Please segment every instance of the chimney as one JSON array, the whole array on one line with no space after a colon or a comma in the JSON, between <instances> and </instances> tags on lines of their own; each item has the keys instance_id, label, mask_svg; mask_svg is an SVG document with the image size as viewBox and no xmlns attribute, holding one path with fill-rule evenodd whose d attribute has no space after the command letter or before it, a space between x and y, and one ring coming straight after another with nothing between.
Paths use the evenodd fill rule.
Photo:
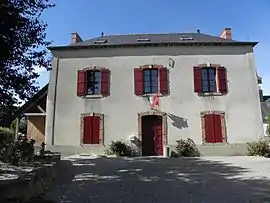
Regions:
<instances>
[{"instance_id":1,"label":"chimney","mask_svg":"<svg viewBox=\"0 0 270 203\"><path fill-rule=\"evenodd\" d=\"M224 28L224 29L221 34L220 37L226 39L231 40L232 38L231 28Z\"/></svg>"},{"instance_id":2,"label":"chimney","mask_svg":"<svg viewBox=\"0 0 270 203\"><path fill-rule=\"evenodd\" d=\"M82 40L78 33L74 32L76 33L71 33L71 44L74 44L82 41Z\"/></svg>"}]
</instances>

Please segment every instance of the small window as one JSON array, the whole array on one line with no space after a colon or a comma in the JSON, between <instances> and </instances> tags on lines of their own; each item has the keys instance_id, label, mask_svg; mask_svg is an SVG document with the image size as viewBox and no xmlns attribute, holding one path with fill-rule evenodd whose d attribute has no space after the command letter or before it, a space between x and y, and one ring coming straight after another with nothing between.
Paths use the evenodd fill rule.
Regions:
<instances>
[{"instance_id":1,"label":"small window","mask_svg":"<svg viewBox=\"0 0 270 203\"><path fill-rule=\"evenodd\" d=\"M158 91L158 70L156 69L144 69L143 72L143 93L146 94L157 93Z\"/></svg>"},{"instance_id":2,"label":"small window","mask_svg":"<svg viewBox=\"0 0 270 203\"><path fill-rule=\"evenodd\" d=\"M216 69L214 68L203 68L202 71L202 90L205 94L206 93L216 92Z\"/></svg>"},{"instance_id":3,"label":"small window","mask_svg":"<svg viewBox=\"0 0 270 203\"><path fill-rule=\"evenodd\" d=\"M86 73L86 95L96 95L101 94L101 72L98 70L88 70Z\"/></svg>"}]
</instances>

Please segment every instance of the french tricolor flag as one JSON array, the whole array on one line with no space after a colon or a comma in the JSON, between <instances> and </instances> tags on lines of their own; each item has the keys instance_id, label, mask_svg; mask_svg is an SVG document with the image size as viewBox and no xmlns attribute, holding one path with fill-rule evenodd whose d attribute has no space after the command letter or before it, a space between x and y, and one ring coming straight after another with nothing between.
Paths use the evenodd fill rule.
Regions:
<instances>
[{"instance_id":1,"label":"french tricolor flag","mask_svg":"<svg viewBox=\"0 0 270 203\"><path fill-rule=\"evenodd\" d=\"M159 99L157 94L154 95L154 96L150 98L151 109L152 108L154 108L159 106Z\"/></svg>"}]
</instances>

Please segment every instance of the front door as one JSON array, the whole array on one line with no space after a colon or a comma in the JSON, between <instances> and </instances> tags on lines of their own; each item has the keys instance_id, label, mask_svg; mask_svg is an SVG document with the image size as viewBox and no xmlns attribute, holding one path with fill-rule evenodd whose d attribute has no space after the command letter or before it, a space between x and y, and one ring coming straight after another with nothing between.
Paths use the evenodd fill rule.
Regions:
<instances>
[{"instance_id":1,"label":"front door","mask_svg":"<svg viewBox=\"0 0 270 203\"><path fill-rule=\"evenodd\" d=\"M162 116L150 115L152 116L143 116L142 119L142 155L145 156L162 156L163 154L162 125Z\"/></svg>"}]
</instances>

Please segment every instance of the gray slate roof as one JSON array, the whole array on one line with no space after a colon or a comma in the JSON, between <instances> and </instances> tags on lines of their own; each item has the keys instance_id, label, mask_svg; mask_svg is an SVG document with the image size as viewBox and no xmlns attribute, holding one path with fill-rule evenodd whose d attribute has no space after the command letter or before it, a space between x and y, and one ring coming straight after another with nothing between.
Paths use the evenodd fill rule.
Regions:
<instances>
[{"instance_id":1,"label":"gray slate roof","mask_svg":"<svg viewBox=\"0 0 270 203\"><path fill-rule=\"evenodd\" d=\"M215 36L208 35L200 33L171 33L167 34L140 34L118 35L107 35L98 37L73 44L66 46L61 46L49 47L50 50L65 48L75 48L92 47L97 48L101 47L122 46L138 46L145 45L167 45L171 44L176 45L248 45L255 46L258 42L243 42L232 40L225 39ZM104 43L100 43L101 41L105 41ZM142 39L141 41L137 39Z\"/></svg>"}]
</instances>

